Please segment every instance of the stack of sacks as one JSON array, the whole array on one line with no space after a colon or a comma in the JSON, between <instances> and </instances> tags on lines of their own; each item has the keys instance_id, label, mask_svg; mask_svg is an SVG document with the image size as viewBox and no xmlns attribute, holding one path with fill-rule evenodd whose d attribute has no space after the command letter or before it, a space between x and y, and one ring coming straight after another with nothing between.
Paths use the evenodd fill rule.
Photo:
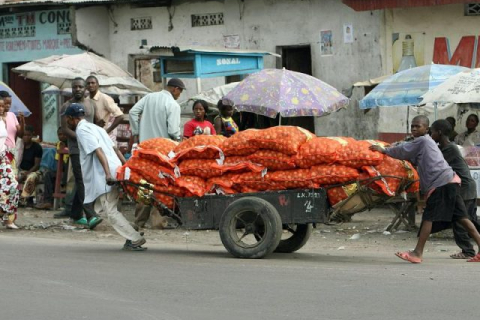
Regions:
<instances>
[{"instance_id":1,"label":"stack of sacks","mask_svg":"<svg viewBox=\"0 0 480 320\"><path fill-rule=\"evenodd\" d=\"M329 202L333 205L349 197L355 189L349 183L378 176L388 175L399 176L413 181L419 179L417 174L409 162L396 160L379 153L368 150L370 146L379 142L366 140L358 141L352 138L334 137L317 137L308 131L298 127L288 126L280 126L261 130L253 129L242 131L229 138L203 135L195 136L178 144L168 139L158 138L145 141L140 144L141 149L126 163L120 172L125 173L126 167L131 173L129 179L136 183L143 179L154 185L156 192L164 194L156 197L168 206L174 205L171 196L166 199L165 193L180 197L196 196L200 197L207 193L227 194L292 189L328 187ZM385 178L374 182L371 187L378 192L394 197L400 183L399 179ZM409 188L408 192L418 192L418 182ZM331 185L342 184L336 188ZM120 174L119 179L125 177Z\"/></svg>"}]
</instances>

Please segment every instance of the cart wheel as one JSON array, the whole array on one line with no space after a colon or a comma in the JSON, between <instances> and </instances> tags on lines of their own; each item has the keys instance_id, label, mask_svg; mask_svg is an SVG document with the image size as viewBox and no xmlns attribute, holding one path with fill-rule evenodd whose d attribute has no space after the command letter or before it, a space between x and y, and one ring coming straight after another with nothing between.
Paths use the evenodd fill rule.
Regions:
<instances>
[{"instance_id":1,"label":"cart wheel","mask_svg":"<svg viewBox=\"0 0 480 320\"><path fill-rule=\"evenodd\" d=\"M288 238L282 239L281 240L278 246L275 250L275 252L284 253L289 253L294 252L298 250L304 246L310 237L312 232L313 228L311 224L292 224L294 225L289 224L286 228L288 232Z\"/></svg>"},{"instance_id":2,"label":"cart wheel","mask_svg":"<svg viewBox=\"0 0 480 320\"><path fill-rule=\"evenodd\" d=\"M262 258L273 252L278 245L280 241L282 233L282 224L281 219L275 207L265 200L255 197L245 197L235 201L228 206L221 218L219 231L222 242L226 249L234 256L240 258Z\"/></svg>"}]
</instances>

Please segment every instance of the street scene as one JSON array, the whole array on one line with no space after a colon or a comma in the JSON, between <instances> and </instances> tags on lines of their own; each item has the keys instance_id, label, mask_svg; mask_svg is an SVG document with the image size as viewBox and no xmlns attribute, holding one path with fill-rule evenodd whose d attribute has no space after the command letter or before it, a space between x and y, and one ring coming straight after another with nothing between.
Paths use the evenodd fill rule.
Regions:
<instances>
[{"instance_id":1,"label":"street scene","mask_svg":"<svg viewBox=\"0 0 480 320\"><path fill-rule=\"evenodd\" d=\"M426 319L477 318L475 281L470 281L480 263L480 226L477 207L480 199L479 58L476 47L480 2L457 0L416 1L308 0L196 0L90 0L86 1L0 0L0 238L2 257L0 267L5 276L0 295L8 307L0 314L7 319L242 319L375 319L415 317Z\"/></svg>"}]
</instances>

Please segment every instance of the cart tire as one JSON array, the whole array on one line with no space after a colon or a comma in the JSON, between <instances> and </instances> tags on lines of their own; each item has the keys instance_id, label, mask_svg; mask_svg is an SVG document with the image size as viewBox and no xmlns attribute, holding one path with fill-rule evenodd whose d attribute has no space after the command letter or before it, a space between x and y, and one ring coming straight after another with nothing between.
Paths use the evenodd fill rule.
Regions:
<instances>
[{"instance_id":1,"label":"cart tire","mask_svg":"<svg viewBox=\"0 0 480 320\"><path fill-rule=\"evenodd\" d=\"M313 229L312 224L298 224L294 225L289 225L287 230L291 236L286 239L281 239L279 245L274 251L280 253L291 253L296 251L303 247L306 243L310 237Z\"/></svg>"},{"instance_id":2,"label":"cart tire","mask_svg":"<svg viewBox=\"0 0 480 320\"><path fill-rule=\"evenodd\" d=\"M280 241L282 233L282 222L280 216L274 206L268 202L260 198L254 197L244 197L231 203L227 208L221 218L219 230L221 240L225 248L234 256L240 258L262 258L271 253L276 249Z\"/></svg>"}]
</instances>

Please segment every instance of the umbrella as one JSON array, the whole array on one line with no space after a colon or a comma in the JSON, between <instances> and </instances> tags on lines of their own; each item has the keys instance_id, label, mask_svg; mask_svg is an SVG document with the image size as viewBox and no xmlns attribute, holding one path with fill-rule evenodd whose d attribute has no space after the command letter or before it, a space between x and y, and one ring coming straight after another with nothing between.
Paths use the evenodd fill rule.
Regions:
<instances>
[{"instance_id":1,"label":"umbrella","mask_svg":"<svg viewBox=\"0 0 480 320\"><path fill-rule=\"evenodd\" d=\"M43 59L35 60L12 69L14 72L19 73L27 78L54 85L59 88L63 89L71 87L71 81L79 76L84 79L90 75L93 75L97 77L101 86L111 86L123 89L137 90L141 91L150 92L150 90L130 74L108 60L98 56L90 52L84 52L84 53L72 55L54 55Z\"/></svg>"},{"instance_id":2,"label":"umbrella","mask_svg":"<svg viewBox=\"0 0 480 320\"><path fill-rule=\"evenodd\" d=\"M405 106L418 105L421 100L420 97L428 91L440 84L450 77L460 72L471 69L459 66L432 64L405 70L391 76L382 82L360 101L360 109L368 109L383 106Z\"/></svg>"},{"instance_id":3,"label":"umbrella","mask_svg":"<svg viewBox=\"0 0 480 320\"><path fill-rule=\"evenodd\" d=\"M480 103L480 68L469 70L454 75L432 90L424 94L423 96L422 104L431 103L454 103L458 104L469 103Z\"/></svg>"},{"instance_id":4,"label":"umbrella","mask_svg":"<svg viewBox=\"0 0 480 320\"><path fill-rule=\"evenodd\" d=\"M318 79L303 73L296 72L283 69L265 69L257 73L252 74L242 81L223 98L224 103L236 106L239 111L243 111L250 112L274 118L279 112L282 117L321 116L336 111L347 106L350 100L339 92L333 87Z\"/></svg>"},{"instance_id":5,"label":"umbrella","mask_svg":"<svg viewBox=\"0 0 480 320\"><path fill-rule=\"evenodd\" d=\"M208 105L211 112L218 114L217 105L218 101L227 94L234 88L238 85L239 82L234 82L216 87L210 89L199 93L180 103L180 105L182 110L182 114L193 114L192 105L195 100L202 100L206 101Z\"/></svg>"},{"instance_id":6,"label":"umbrella","mask_svg":"<svg viewBox=\"0 0 480 320\"><path fill-rule=\"evenodd\" d=\"M17 116L21 111L27 117L31 115L31 112L15 93L10 87L3 82L0 81L0 91L7 91L12 97L12 103L11 107L9 111L15 113Z\"/></svg>"},{"instance_id":7,"label":"umbrella","mask_svg":"<svg viewBox=\"0 0 480 320\"><path fill-rule=\"evenodd\" d=\"M150 92L145 91L129 89L122 89L112 86L100 86L99 90L103 93L112 96L127 96L138 95L142 96L147 94ZM42 89L42 94L50 94L68 96L72 96L71 88L67 88L61 89L51 84L50 86L43 90Z\"/></svg>"}]
</instances>

